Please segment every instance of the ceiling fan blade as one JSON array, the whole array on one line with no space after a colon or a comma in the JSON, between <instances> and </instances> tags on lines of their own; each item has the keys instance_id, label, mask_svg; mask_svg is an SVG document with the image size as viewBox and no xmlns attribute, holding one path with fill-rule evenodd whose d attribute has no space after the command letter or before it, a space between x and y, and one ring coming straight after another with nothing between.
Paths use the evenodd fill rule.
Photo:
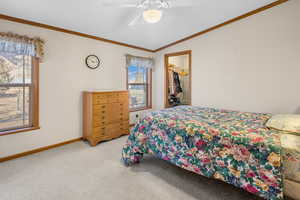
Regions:
<instances>
[{"instance_id":1,"label":"ceiling fan blade","mask_svg":"<svg viewBox=\"0 0 300 200\"><path fill-rule=\"evenodd\" d=\"M137 24L138 22L142 17L143 10L142 12L142 10L138 12L137 13L133 19L132 17L132 19L128 25L131 26L133 26Z\"/></svg>"}]
</instances>

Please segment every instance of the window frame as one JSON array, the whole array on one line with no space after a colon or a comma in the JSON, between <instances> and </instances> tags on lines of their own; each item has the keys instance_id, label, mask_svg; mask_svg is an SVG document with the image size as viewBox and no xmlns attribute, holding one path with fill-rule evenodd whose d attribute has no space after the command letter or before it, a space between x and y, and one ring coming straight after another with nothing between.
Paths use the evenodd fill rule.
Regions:
<instances>
[{"instance_id":1,"label":"window frame","mask_svg":"<svg viewBox=\"0 0 300 200\"><path fill-rule=\"evenodd\" d=\"M147 69L147 83L129 83L128 72L128 67L126 67L126 87L129 92L129 85L146 85L147 87L147 106L138 108L130 108L130 104L129 107L129 111L131 112L135 112L145 110L152 109L152 69ZM130 91L129 93L129 99L130 97Z\"/></svg>"},{"instance_id":2,"label":"window frame","mask_svg":"<svg viewBox=\"0 0 300 200\"><path fill-rule=\"evenodd\" d=\"M39 122L39 62L39 58L33 57L31 57L32 65L32 73L31 84L12 84L13 86L22 85L26 85L30 87L31 85L31 91L30 100L31 98L30 106L31 106L29 119L30 118L31 120L31 126L27 127L20 127L13 128L8 130L0 131L0 136L24 132L40 129ZM4 85L8 85L10 84L6 84Z\"/></svg>"}]
</instances>

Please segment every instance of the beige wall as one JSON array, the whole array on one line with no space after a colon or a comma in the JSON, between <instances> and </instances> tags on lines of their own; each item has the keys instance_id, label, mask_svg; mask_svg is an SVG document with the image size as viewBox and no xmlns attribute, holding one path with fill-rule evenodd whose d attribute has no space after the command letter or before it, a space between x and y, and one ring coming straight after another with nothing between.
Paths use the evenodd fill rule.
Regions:
<instances>
[{"instance_id":1,"label":"beige wall","mask_svg":"<svg viewBox=\"0 0 300 200\"><path fill-rule=\"evenodd\" d=\"M300 113L300 25L299 21L300 17L300 0L292 0L283 4L216 30L166 49L156 54L156 60L157 64L154 76L154 104L156 109L162 108L164 103L164 59L164 54L186 50L192 50L192 105L205 106L247 111L279 113Z\"/></svg>"},{"instance_id":2,"label":"beige wall","mask_svg":"<svg viewBox=\"0 0 300 200\"><path fill-rule=\"evenodd\" d=\"M0 20L0 31L6 32L7 31L34 36L38 36L46 40L46 53L45 62L40 65L40 130L3 136L0 136L0 157L6 156L61 142L72 139L81 137L82 131L81 91L85 90L100 89L122 90L126 89L125 53L129 53L134 55L147 56L151 54L141 51L101 42L72 35L26 25ZM85 57L90 54L96 54L103 60L104 64L103 68L95 70L91 70L86 67L84 61Z\"/></svg>"}]
</instances>

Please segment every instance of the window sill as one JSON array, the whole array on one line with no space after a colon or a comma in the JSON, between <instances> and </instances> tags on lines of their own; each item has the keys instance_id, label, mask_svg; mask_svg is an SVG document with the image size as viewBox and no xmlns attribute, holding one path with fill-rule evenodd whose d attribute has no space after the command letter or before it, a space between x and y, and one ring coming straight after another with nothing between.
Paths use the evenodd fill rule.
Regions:
<instances>
[{"instance_id":1,"label":"window sill","mask_svg":"<svg viewBox=\"0 0 300 200\"><path fill-rule=\"evenodd\" d=\"M40 127L28 127L30 128L25 128L17 129L6 131L0 132L0 136L8 135L13 134L24 132L36 130L40 129Z\"/></svg>"},{"instance_id":2,"label":"window sill","mask_svg":"<svg viewBox=\"0 0 300 200\"><path fill-rule=\"evenodd\" d=\"M130 109L130 112L136 112L146 110L152 109L152 108L150 105L149 107L139 108L134 109Z\"/></svg>"}]
</instances>

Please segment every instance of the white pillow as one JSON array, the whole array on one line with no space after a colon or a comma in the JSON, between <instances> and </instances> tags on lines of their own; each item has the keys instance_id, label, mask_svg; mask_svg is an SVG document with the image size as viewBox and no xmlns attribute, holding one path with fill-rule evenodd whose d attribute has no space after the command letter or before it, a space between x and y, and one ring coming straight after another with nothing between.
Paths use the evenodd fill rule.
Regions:
<instances>
[{"instance_id":1,"label":"white pillow","mask_svg":"<svg viewBox=\"0 0 300 200\"><path fill-rule=\"evenodd\" d=\"M280 130L285 131L296 133L300 135L300 115L294 115L291 114L287 115L275 115L270 118L266 124L267 127L276 129Z\"/></svg>"}]
</instances>

